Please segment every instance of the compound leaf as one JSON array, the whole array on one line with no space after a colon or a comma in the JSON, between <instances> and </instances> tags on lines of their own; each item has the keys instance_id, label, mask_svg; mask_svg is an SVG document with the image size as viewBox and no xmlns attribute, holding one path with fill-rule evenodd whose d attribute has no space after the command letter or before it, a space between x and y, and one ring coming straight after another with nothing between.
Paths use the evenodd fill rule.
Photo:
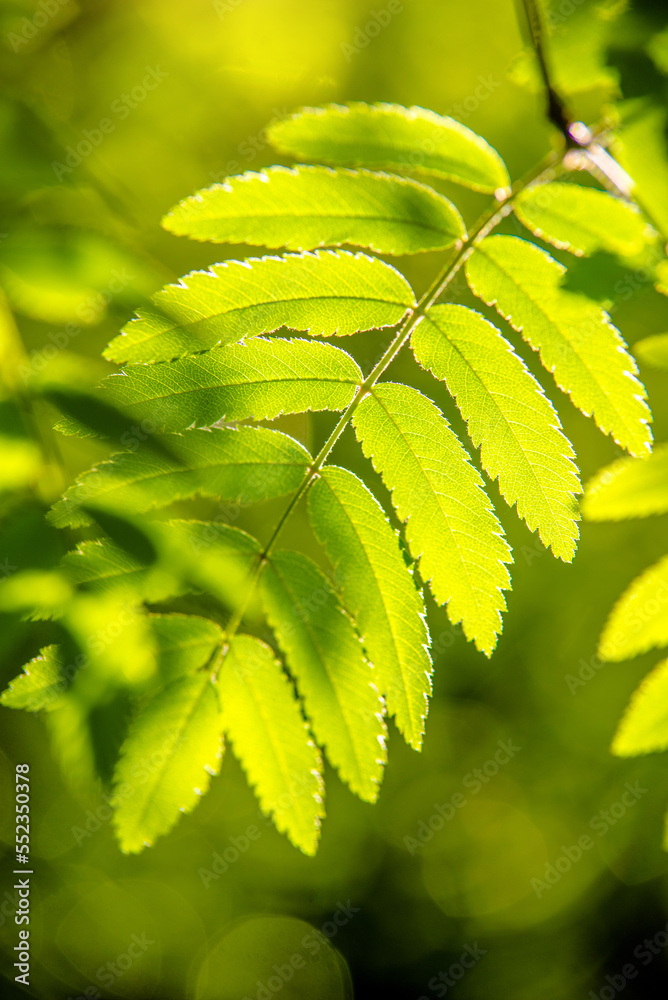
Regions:
<instances>
[{"instance_id":1,"label":"compound leaf","mask_svg":"<svg viewBox=\"0 0 668 1000\"><path fill-rule=\"evenodd\" d=\"M302 716L299 704L289 682L270 648L259 640L250 636L238 635L231 642L220 673L218 683L225 731L255 790L263 811L273 817L276 827L308 855L316 853L321 821L324 814L322 798L324 788L321 776L321 759Z\"/></svg>"},{"instance_id":2,"label":"compound leaf","mask_svg":"<svg viewBox=\"0 0 668 1000\"><path fill-rule=\"evenodd\" d=\"M467 261L466 274L472 291L501 314L539 352L542 363L552 373L559 388L568 393L574 404L587 416L592 415L600 429L633 455L646 455L652 446L648 424L651 419L644 387L637 378L637 367L618 332L600 306L585 296L564 290L561 283L565 268L539 247L517 237L491 236L484 240Z\"/></svg>"},{"instance_id":3,"label":"compound leaf","mask_svg":"<svg viewBox=\"0 0 668 1000\"><path fill-rule=\"evenodd\" d=\"M510 580L505 564L511 561L510 551L484 490L481 477L472 465L464 448L437 407L415 389L399 384L381 383L362 401L353 419L357 437L390 491L399 518L406 523L406 535L412 555L419 562L420 574L427 580L438 604L448 604L448 614L453 624L461 621L466 637L474 640L477 648L490 655L502 626L501 611L506 610L502 590L510 588Z\"/></svg>"},{"instance_id":4,"label":"compound leaf","mask_svg":"<svg viewBox=\"0 0 668 1000\"><path fill-rule=\"evenodd\" d=\"M340 170L316 166L283 167L275 166L256 173L248 172L201 191L178 204L163 220L164 227L174 234L214 242L237 243L301 250L349 244L367 248L383 254L398 255L448 248L465 236L464 224L456 208L445 198L429 187L407 179L368 171Z\"/></svg>"},{"instance_id":5,"label":"compound leaf","mask_svg":"<svg viewBox=\"0 0 668 1000\"><path fill-rule=\"evenodd\" d=\"M354 474L342 468L327 465L310 490L308 496L309 517L316 536L324 546L333 564L346 608L354 617L363 639L364 647L378 674L389 712L396 716L397 725L409 744L417 750L421 747L431 685L431 661L427 650L429 637L424 618L425 612L423 599L404 560L398 538L374 496Z\"/></svg>"},{"instance_id":6,"label":"compound leaf","mask_svg":"<svg viewBox=\"0 0 668 1000\"><path fill-rule=\"evenodd\" d=\"M509 187L510 182L507 170L498 153L481 137L455 120L418 107L409 108L383 103L372 105L352 103L347 105L330 105L320 108L306 108L287 118L275 122L267 130L268 139L274 147L297 158L329 163L417 172L454 181L476 190L488 192Z\"/></svg>"},{"instance_id":7,"label":"compound leaf","mask_svg":"<svg viewBox=\"0 0 668 1000\"><path fill-rule=\"evenodd\" d=\"M218 773L222 754L221 721L215 690L207 673L203 672L176 680L157 695L139 712L131 724L115 773L115 826L122 850L129 853L137 853L173 827L182 812L190 812L208 788L211 775Z\"/></svg>"},{"instance_id":8,"label":"compound leaf","mask_svg":"<svg viewBox=\"0 0 668 1000\"><path fill-rule=\"evenodd\" d=\"M361 253L331 250L278 257L252 258L215 264L205 271L194 271L154 295L150 306L140 310L104 351L105 358L119 362L142 362L166 360L275 331L285 327L319 336L346 335L365 330L395 325L415 302L413 291L403 275L389 264Z\"/></svg>"},{"instance_id":9,"label":"compound leaf","mask_svg":"<svg viewBox=\"0 0 668 1000\"><path fill-rule=\"evenodd\" d=\"M573 557L578 536L575 494L581 492L572 446L562 432L558 416L538 383L498 330L481 315L461 305L434 305L420 322L412 336L412 347L418 362L446 383L466 421L474 445L480 448L482 466L492 478L498 478L500 491L510 505L517 504L518 513L533 532L537 527L542 542L567 562Z\"/></svg>"}]
</instances>

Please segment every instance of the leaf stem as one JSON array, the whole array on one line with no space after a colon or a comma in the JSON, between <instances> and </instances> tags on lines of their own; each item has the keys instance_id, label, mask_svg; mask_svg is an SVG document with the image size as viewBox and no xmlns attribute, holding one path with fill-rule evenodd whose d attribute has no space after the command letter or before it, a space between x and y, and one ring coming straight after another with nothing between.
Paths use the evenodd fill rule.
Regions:
<instances>
[{"instance_id":1,"label":"leaf stem","mask_svg":"<svg viewBox=\"0 0 668 1000\"><path fill-rule=\"evenodd\" d=\"M321 470L335 445L361 402L373 389L378 380L408 341L414 329L430 307L441 297L474 249L509 213L512 201L530 184L538 183L563 171L563 154L550 153L530 172L514 184L506 198L497 198L489 209L476 222L471 232L457 249L454 256L440 271L412 309L408 312L399 326L392 341L364 381L309 467L301 484L286 507L263 550L259 555L243 597L231 618L226 629L225 640L215 658L211 678L216 679L229 649L231 642L239 627L253 592L258 583L269 556L290 516Z\"/></svg>"}]
</instances>

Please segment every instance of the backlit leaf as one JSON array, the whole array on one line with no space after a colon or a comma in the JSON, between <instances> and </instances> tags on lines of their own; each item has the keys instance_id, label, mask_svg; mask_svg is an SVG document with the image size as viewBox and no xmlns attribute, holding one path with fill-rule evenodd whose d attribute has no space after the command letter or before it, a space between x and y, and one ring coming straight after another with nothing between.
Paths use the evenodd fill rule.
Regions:
<instances>
[{"instance_id":1,"label":"backlit leaf","mask_svg":"<svg viewBox=\"0 0 668 1000\"><path fill-rule=\"evenodd\" d=\"M418 107L406 108L398 105L353 103L348 105L330 105L320 108L306 108L291 116L273 123L267 130L268 139L274 147L297 158L330 163L418 172L451 180L477 190L489 192L509 187L510 182L506 167L497 152L481 137L455 120Z\"/></svg>"},{"instance_id":2,"label":"backlit leaf","mask_svg":"<svg viewBox=\"0 0 668 1000\"><path fill-rule=\"evenodd\" d=\"M55 526L87 524L90 520L81 505L99 506L128 513L141 513L195 496L217 496L222 499L251 503L288 493L299 486L310 460L308 453L297 441L280 432L265 428L245 427L239 429L193 430L164 438L180 461L147 451L121 452L81 476L52 510L50 517Z\"/></svg>"},{"instance_id":3,"label":"backlit leaf","mask_svg":"<svg viewBox=\"0 0 668 1000\"><path fill-rule=\"evenodd\" d=\"M417 750L421 747L431 685L431 663L428 651L429 635L426 627L424 602L403 557L398 539L376 499L354 474L343 468L327 465L310 490L308 496L309 517L315 533L334 565L346 608L354 617L363 639L364 647L378 674L389 712L395 715L397 724L409 744Z\"/></svg>"},{"instance_id":4,"label":"backlit leaf","mask_svg":"<svg viewBox=\"0 0 668 1000\"><path fill-rule=\"evenodd\" d=\"M465 236L464 224L456 208L445 198L426 186L410 180L378 173L311 166L288 168L276 166L255 173L248 172L198 192L175 207L162 222L170 232L200 240L302 250L350 244L370 249L382 254L397 255L447 248Z\"/></svg>"},{"instance_id":5,"label":"backlit leaf","mask_svg":"<svg viewBox=\"0 0 668 1000\"><path fill-rule=\"evenodd\" d=\"M377 688L377 673L364 656L361 643L327 579L310 559L298 552L283 551L272 555L262 575L262 594L267 616L304 700L315 738L325 750L330 761L353 791L367 801L376 801L386 755L385 743L386 731L383 719L384 704Z\"/></svg>"},{"instance_id":6,"label":"backlit leaf","mask_svg":"<svg viewBox=\"0 0 668 1000\"><path fill-rule=\"evenodd\" d=\"M413 557L418 560L421 575L428 582L438 604L448 604L448 614L453 624L461 621L466 637L475 640L477 648L489 655L495 646L505 602L502 591L511 585L505 564L511 561L510 551L484 490L481 477L472 465L464 448L437 407L417 390L403 385L382 382L361 403L352 421L364 450L390 491L399 518L406 523L406 537Z\"/></svg>"},{"instance_id":7,"label":"backlit leaf","mask_svg":"<svg viewBox=\"0 0 668 1000\"><path fill-rule=\"evenodd\" d=\"M330 250L226 262L212 265L208 270L192 272L153 295L151 306L143 307L104 351L105 357L118 362L136 362L166 360L275 331L284 326L316 336L347 335L358 331L395 325L415 302L412 290L404 277L389 264L364 254Z\"/></svg>"},{"instance_id":8,"label":"backlit leaf","mask_svg":"<svg viewBox=\"0 0 668 1000\"><path fill-rule=\"evenodd\" d=\"M474 446L480 447L482 465L492 478L498 478L501 493L510 505L517 504L518 512L532 531L538 529L542 542L567 562L573 557L578 536L575 494L581 492L572 446L561 430L558 416L536 380L497 329L481 315L463 306L449 304L432 306L412 335L412 347L418 362L446 383L467 423Z\"/></svg>"},{"instance_id":9,"label":"backlit leaf","mask_svg":"<svg viewBox=\"0 0 668 1000\"><path fill-rule=\"evenodd\" d=\"M518 218L531 232L557 247L579 255L588 255L598 251L605 251L625 256L632 256L640 253L651 235L651 231L637 209L626 201L599 190L570 183L553 182L525 188L514 200L513 207Z\"/></svg>"},{"instance_id":10,"label":"backlit leaf","mask_svg":"<svg viewBox=\"0 0 668 1000\"><path fill-rule=\"evenodd\" d=\"M467 261L466 272L472 291L501 314L540 355L542 363L554 376L556 383L585 415L592 415L600 429L633 455L646 455L652 446L648 424L651 419L644 387L637 377L637 367L618 331L598 304L581 294L568 291L562 287L564 267L534 244L515 237L491 236L484 240Z\"/></svg>"},{"instance_id":11,"label":"backlit leaf","mask_svg":"<svg viewBox=\"0 0 668 1000\"><path fill-rule=\"evenodd\" d=\"M209 676L204 672L177 679L138 712L130 727L115 774L115 824L122 851L136 854L174 826L182 812L191 812L208 788L211 775L218 772L222 755L221 720L215 691Z\"/></svg>"},{"instance_id":12,"label":"backlit leaf","mask_svg":"<svg viewBox=\"0 0 668 1000\"><path fill-rule=\"evenodd\" d=\"M218 684L225 731L257 795L263 811L273 817L276 827L307 854L314 854L317 848L321 819L324 814L320 757L308 731L292 688L270 648L259 640L249 636L237 635L232 642L219 676Z\"/></svg>"}]
</instances>

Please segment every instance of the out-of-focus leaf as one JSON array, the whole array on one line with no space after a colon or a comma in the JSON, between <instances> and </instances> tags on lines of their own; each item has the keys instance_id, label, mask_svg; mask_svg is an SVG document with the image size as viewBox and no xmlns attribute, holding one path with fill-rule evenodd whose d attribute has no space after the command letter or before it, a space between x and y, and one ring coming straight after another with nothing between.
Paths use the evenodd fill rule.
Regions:
<instances>
[{"instance_id":1,"label":"out-of-focus leaf","mask_svg":"<svg viewBox=\"0 0 668 1000\"><path fill-rule=\"evenodd\" d=\"M660 334L645 338L636 342L633 346L633 352L639 361L661 370L668 370L668 334Z\"/></svg>"},{"instance_id":2,"label":"out-of-focus leaf","mask_svg":"<svg viewBox=\"0 0 668 1000\"><path fill-rule=\"evenodd\" d=\"M177 456L176 460L145 451L119 453L83 475L53 508L50 517L55 526L88 524L90 519L81 508L88 506L129 513L141 513L199 495L246 503L252 503L291 492L299 486L310 461L308 453L297 441L280 432L260 427L243 427L239 429L189 430L178 436L165 436L167 447Z\"/></svg>"},{"instance_id":3,"label":"out-of-focus leaf","mask_svg":"<svg viewBox=\"0 0 668 1000\"><path fill-rule=\"evenodd\" d=\"M668 556L636 578L615 605L607 621L599 642L599 654L607 661L619 661L636 656L652 648L668 645Z\"/></svg>"},{"instance_id":4,"label":"out-of-focus leaf","mask_svg":"<svg viewBox=\"0 0 668 1000\"><path fill-rule=\"evenodd\" d=\"M668 749L668 660L664 660L648 675L634 694L615 735L612 745L612 750L616 755L626 757Z\"/></svg>"},{"instance_id":5,"label":"out-of-focus leaf","mask_svg":"<svg viewBox=\"0 0 668 1000\"><path fill-rule=\"evenodd\" d=\"M668 512L668 445L658 445L651 456L643 460L623 458L600 470L586 485L582 507L583 517L593 521L618 520Z\"/></svg>"}]
</instances>

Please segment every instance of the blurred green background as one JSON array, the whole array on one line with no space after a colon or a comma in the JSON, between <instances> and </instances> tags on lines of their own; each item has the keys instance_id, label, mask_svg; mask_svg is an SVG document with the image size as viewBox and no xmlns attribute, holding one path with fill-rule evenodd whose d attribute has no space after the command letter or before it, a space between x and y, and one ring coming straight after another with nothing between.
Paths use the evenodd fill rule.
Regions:
<instances>
[{"instance_id":1,"label":"blurred green background","mask_svg":"<svg viewBox=\"0 0 668 1000\"><path fill-rule=\"evenodd\" d=\"M632 578L666 551L668 520L583 526L581 548L572 567L555 562L490 487L516 556L504 634L490 662L476 652L432 605L429 623L435 646L435 685L424 752L415 755L393 731L386 777L377 806L360 803L328 772L327 817L317 858L305 858L265 822L232 754L198 810L142 856L123 857L114 843L104 789L86 790L77 776L77 750L40 718L2 712L0 837L7 851L0 887L0 916L6 996L13 990L12 791L14 763L29 760L33 779L32 993L48 1000L100 996L242 1000L249 975L253 1000L387 996L565 1000L657 996L667 983L668 857L660 848L668 782L665 756L620 761L607 753L612 734L629 696L657 657L599 667L595 643L610 606ZM511 0L404 0L391 14L385 0L189 0L12 1L0 8L2 183L0 277L36 372L74 353L94 359L146 295L189 270L245 251L188 243L160 230L159 219L180 198L229 174L278 162L262 132L271 119L305 105L362 100L417 104L458 118L498 147L514 178L533 166L553 144L530 52ZM591 123L621 96L665 105L667 49L659 4L562 0L552 5L554 75L577 113ZM571 277L594 276L628 342L668 329L668 303L634 275L571 260ZM0 568L53 565L60 553L41 526L41 507L53 486L46 481L43 498L8 509L0 537ZM586 479L618 451L561 397L555 400ZM3 685L40 646L32 629L3 619ZM456 428L462 427L445 390L404 357L389 372L430 392ZM654 411L657 440L668 438L667 378L643 370ZM285 419L281 426L317 448L331 425L331 414ZM104 452L99 444L62 438L61 451L71 477ZM332 460L357 470L387 500L347 431ZM238 524L267 539L281 502L244 512ZM435 254L397 262L421 292L438 268ZM369 371L388 335L352 337L349 348ZM441 184L471 222L484 207L485 197ZM304 517L297 516L284 541L314 554ZM309 956L308 975L288 977L290 956ZM182 509L213 518L217 505L201 502ZM594 842L578 859L574 846L584 833ZM620 980L620 970L630 962L639 974ZM544 883L547 864L558 877ZM98 359L95 374L112 369Z\"/></svg>"}]
</instances>

